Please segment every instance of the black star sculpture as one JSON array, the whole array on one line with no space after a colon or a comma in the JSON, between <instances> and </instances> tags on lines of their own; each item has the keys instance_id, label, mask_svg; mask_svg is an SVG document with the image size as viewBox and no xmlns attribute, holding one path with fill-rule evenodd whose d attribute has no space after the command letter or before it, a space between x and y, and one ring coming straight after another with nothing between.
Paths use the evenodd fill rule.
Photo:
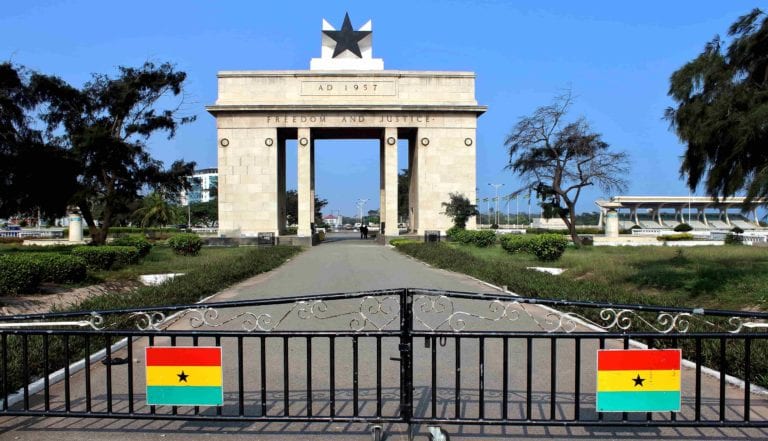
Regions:
<instances>
[{"instance_id":1,"label":"black star sculpture","mask_svg":"<svg viewBox=\"0 0 768 441\"><path fill-rule=\"evenodd\" d=\"M645 380L644 378L641 378L639 374L638 374L636 378L632 379L633 380L635 384L634 385L635 387L640 386L642 387Z\"/></svg>"},{"instance_id":2,"label":"black star sculpture","mask_svg":"<svg viewBox=\"0 0 768 441\"><path fill-rule=\"evenodd\" d=\"M187 378L189 375L184 373L183 369L180 374L176 374L179 378L179 382L187 382Z\"/></svg>"},{"instance_id":3,"label":"black star sculpture","mask_svg":"<svg viewBox=\"0 0 768 441\"><path fill-rule=\"evenodd\" d=\"M354 31L349 17L348 13L345 13L344 21L340 31L321 31L326 35L333 39L336 43L333 55L333 59L346 50L348 50L354 54L359 58L363 58L359 47L358 42L370 34L371 34L371 31Z\"/></svg>"}]
</instances>

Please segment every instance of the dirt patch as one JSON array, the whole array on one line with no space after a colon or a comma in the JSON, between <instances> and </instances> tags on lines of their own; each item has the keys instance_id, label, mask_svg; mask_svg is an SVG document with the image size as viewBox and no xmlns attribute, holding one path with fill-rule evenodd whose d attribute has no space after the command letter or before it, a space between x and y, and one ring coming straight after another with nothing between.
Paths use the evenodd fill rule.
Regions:
<instances>
[{"instance_id":1,"label":"dirt patch","mask_svg":"<svg viewBox=\"0 0 768 441\"><path fill-rule=\"evenodd\" d=\"M0 314L9 315L43 313L50 312L54 307L60 310L76 304L87 298L112 292L128 292L141 285L136 282L119 281L66 290L52 285L43 285L41 293L14 296L0 297Z\"/></svg>"}]
</instances>

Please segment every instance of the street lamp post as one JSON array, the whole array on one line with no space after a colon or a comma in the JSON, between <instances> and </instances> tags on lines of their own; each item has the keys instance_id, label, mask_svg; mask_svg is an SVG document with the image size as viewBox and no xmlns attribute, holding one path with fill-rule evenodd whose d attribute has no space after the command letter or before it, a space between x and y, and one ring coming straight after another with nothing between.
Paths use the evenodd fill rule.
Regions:
<instances>
[{"instance_id":1,"label":"street lamp post","mask_svg":"<svg viewBox=\"0 0 768 441\"><path fill-rule=\"evenodd\" d=\"M495 188L495 224L498 225L498 189L503 186L505 185L503 184L494 184L491 183L487 184Z\"/></svg>"}]
</instances>

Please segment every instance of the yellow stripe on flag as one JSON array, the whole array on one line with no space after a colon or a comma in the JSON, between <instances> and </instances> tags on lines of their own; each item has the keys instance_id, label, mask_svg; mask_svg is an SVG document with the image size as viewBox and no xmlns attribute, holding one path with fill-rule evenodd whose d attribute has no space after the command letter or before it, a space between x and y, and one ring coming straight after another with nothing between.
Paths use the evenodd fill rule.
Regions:
<instances>
[{"instance_id":1,"label":"yellow stripe on flag","mask_svg":"<svg viewBox=\"0 0 768 441\"><path fill-rule=\"evenodd\" d=\"M222 386L222 368L219 366L146 366L147 386Z\"/></svg>"},{"instance_id":2,"label":"yellow stripe on flag","mask_svg":"<svg viewBox=\"0 0 768 441\"><path fill-rule=\"evenodd\" d=\"M597 391L602 392L631 391L635 392L652 391L680 391L681 387L680 370L608 370L606 371L598 371L597 378Z\"/></svg>"}]
</instances>

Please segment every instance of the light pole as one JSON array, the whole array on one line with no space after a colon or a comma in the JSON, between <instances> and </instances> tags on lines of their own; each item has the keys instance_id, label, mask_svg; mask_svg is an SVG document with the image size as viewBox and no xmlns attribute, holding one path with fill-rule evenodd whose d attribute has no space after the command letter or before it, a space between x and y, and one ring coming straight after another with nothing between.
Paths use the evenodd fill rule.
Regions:
<instances>
[{"instance_id":1,"label":"light pole","mask_svg":"<svg viewBox=\"0 0 768 441\"><path fill-rule=\"evenodd\" d=\"M362 227L363 219L363 209L368 199L359 199L356 203L358 210L358 214L359 220Z\"/></svg>"},{"instance_id":2,"label":"light pole","mask_svg":"<svg viewBox=\"0 0 768 441\"><path fill-rule=\"evenodd\" d=\"M498 225L498 190L499 188L504 186L504 184L494 184L491 183L487 184L495 188L495 224Z\"/></svg>"}]
</instances>

